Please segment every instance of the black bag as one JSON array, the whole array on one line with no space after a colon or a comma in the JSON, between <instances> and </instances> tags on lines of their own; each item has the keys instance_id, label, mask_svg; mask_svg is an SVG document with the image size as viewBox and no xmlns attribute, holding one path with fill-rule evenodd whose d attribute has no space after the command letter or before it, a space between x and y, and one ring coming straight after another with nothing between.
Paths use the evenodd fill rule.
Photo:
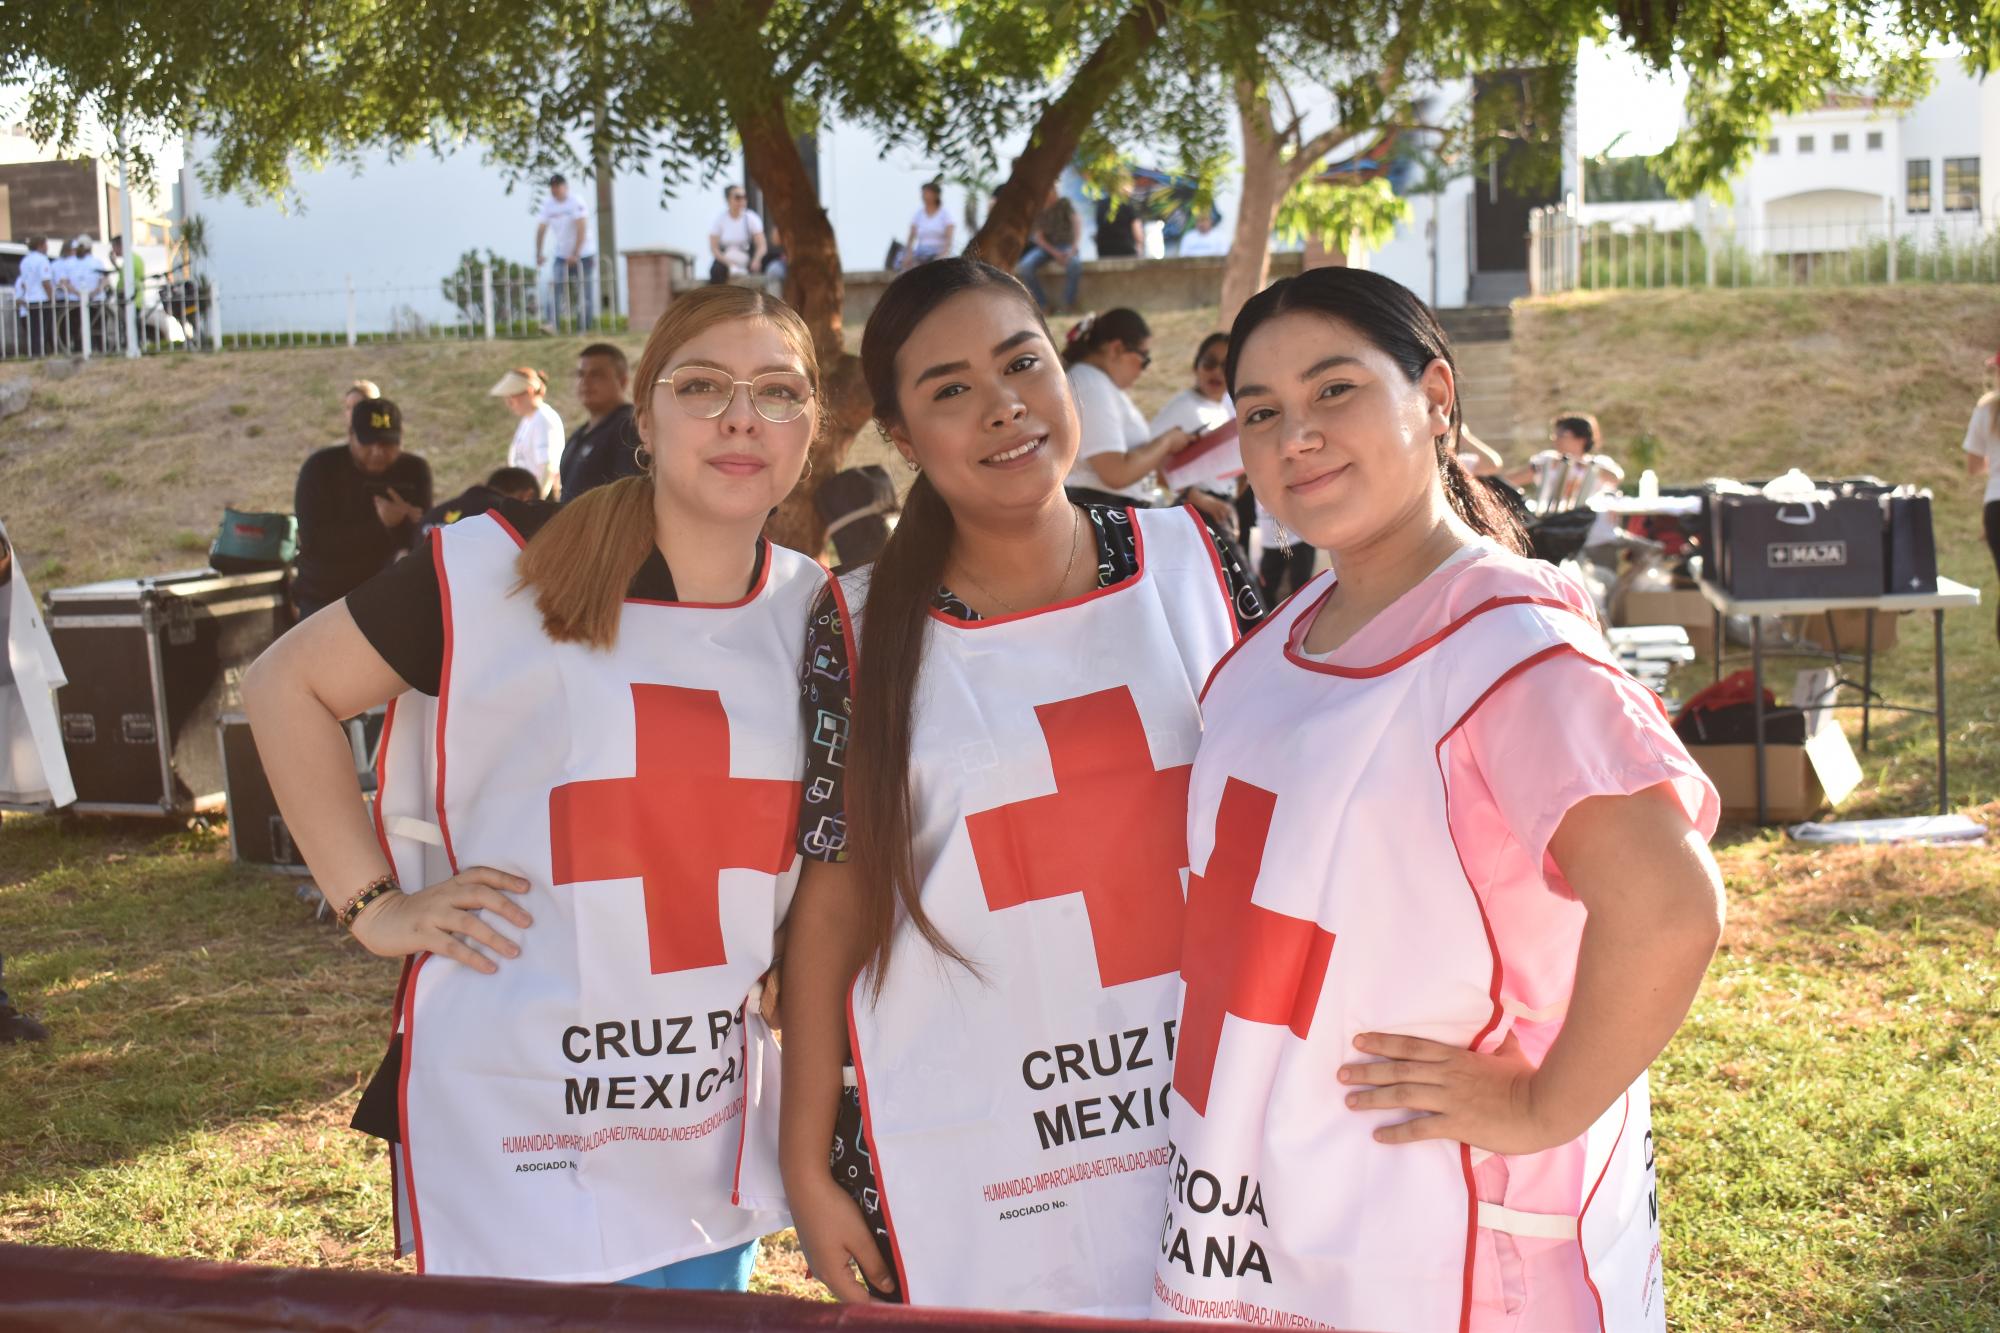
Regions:
<instances>
[{"instance_id":1,"label":"black bag","mask_svg":"<svg viewBox=\"0 0 2000 1333\"><path fill-rule=\"evenodd\" d=\"M1886 590L1891 596L1937 592L1938 573L1931 498L1927 496L1889 497L1886 501L1887 513L1885 562L1887 570Z\"/></svg>"},{"instance_id":2,"label":"black bag","mask_svg":"<svg viewBox=\"0 0 2000 1333\"><path fill-rule=\"evenodd\" d=\"M1702 711L1686 710L1673 724L1676 733L1687 746L1755 743L1755 721L1753 704L1745 702ZM1770 745L1803 745L1806 740L1804 712L1796 707L1767 705L1764 712L1765 740Z\"/></svg>"},{"instance_id":3,"label":"black bag","mask_svg":"<svg viewBox=\"0 0 2000 1333\"><path fill-rule=\"evenodd\" d=\"M1760 495L1717 494L1712 499L1719 584L1736 597L1750 599L1869 597L1879 595L1885 587L1883 525L1881 503L1873 499L1843 498L1825 502L1781 503Z\"/></svg>"}]
</instances>

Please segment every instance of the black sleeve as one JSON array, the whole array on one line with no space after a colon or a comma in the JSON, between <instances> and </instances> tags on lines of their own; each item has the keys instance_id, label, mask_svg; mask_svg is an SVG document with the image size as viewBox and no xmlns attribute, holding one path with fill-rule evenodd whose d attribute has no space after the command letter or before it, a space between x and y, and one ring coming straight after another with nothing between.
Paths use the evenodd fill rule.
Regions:
<instances>
[{"instance_id":1,"label":"black sleeve","mask_svg":"<svg viewBox=\"0 0 2000 1333\"><path fill-rule=\"evenodd\" d=\"M409 686L433 697L439 693L444 652L443 607L432 549L440 534L434 533L409 556L390 565L347 595L346 603L354 621L371 646Z\"/></svg>"},{"instance_id":2,"label":"black sleeve","mask_svg":"<svg viewBox=\"0 0 2000 1333\"><path fill-rule=\"evenodd\" d=\"M1267 614L1258 581L1248 572L1246 558L1238 545L1197 510L1189 509L1200 518L1217 554L1224 583L1228 590L1239 634L1248 634Z\"/></svg>"},{"instance_id":3,"label":"black sleeve","mask_svg":"<svg viewBox=\"0 0 2000 1333\"><path fill-rule=\"evenodd\" d=\"M844 761L848 744L851 707L851 673L840 607L830 589L821 592L811 614L800 669L800 714L806 742L797 843L799 853L808 859L831 862L845 861L847 848L844 795Z\"/></svg>"}]
</instances>

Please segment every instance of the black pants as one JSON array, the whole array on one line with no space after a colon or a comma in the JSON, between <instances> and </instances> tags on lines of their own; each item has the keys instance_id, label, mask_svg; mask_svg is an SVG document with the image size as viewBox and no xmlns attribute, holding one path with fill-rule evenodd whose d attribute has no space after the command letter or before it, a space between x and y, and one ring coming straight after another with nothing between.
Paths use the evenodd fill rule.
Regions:
<instances>
[{"instance_id":1,"label":"black pants","mask_svg":"<svg viewBox=\"0 0 2000 1333\"><path fill-rule=\"evenodd\" d=\"M9 1008L11 1003L5 989L4 982L4 957L0 957L0 1011Z\"/></svg>"},{"instance_id":2,"label":"black pants","mask_svg":"<svg viewBox=\"0 0 2000 1333\"><path fill-rule=\"evenodd\" d=\"M1291 545L1289 552L1279 545L1268 545L1262 550L1259 565L1259 575L1267 606L1275 608L1279 602L1281 592L1285 595L1295 592L1311 577L1316 548L1301 542Z\"/></svg>"},{"instance_id":3,"label":"black pants","mask_svg":"<svg viewBox=\"0 0 2000 1333\"><path fill-rule=\"evenodd\" d=\"M1983 525L1986 540L1996 565L1996 569L2000 569L2000 500L1993 500L1985 503L1983 510ZM2000 635L2000 611L1996 611L1996 635Z\"/></svg>"}]
</instances>

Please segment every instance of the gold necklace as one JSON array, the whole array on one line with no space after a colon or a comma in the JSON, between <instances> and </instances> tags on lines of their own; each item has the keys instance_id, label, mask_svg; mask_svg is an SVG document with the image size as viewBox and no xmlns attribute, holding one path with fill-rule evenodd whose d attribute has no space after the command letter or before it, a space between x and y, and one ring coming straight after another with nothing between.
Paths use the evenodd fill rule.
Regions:
<instances>
[{"instance_id":1,"label":"gold necklace","mask_svg":"<svg viewBox=\"0 0 2000 1333\"><path fill-rule=\"evenodd\" d=\"M1048 598L1044 599L1044 605L1055 600L1066 584L1074 565L1080 529L1080 510L1072 503L1072 537L1067 561L1060 577ZM994 593L972 574L969 568L961 565L961 574L986 597L999 605L1009 614L1019 614L1019 609Z\"/></svg>"}]
</instances>

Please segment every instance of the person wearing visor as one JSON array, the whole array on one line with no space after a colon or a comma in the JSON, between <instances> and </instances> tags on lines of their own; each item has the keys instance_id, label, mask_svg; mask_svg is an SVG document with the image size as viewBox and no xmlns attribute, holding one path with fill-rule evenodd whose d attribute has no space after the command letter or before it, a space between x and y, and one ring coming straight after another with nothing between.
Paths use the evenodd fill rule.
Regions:
<instances>
[{"instance_id":1,"label":"person wearing visor","mask_svg":"<svg viewBox=\"0 0 2000 1333\"><path fill-rule=\"evenodd\" d=\"M558 498L560 487L560 466L565 443L565 430L559 414L546 402L547 380L539 371L531 367L518 367L504 374L488 391L490 396L501 398L518 420L510 446L507 466L525 469L537 476L543 497Z\"/></svg>"}]
</instances>

